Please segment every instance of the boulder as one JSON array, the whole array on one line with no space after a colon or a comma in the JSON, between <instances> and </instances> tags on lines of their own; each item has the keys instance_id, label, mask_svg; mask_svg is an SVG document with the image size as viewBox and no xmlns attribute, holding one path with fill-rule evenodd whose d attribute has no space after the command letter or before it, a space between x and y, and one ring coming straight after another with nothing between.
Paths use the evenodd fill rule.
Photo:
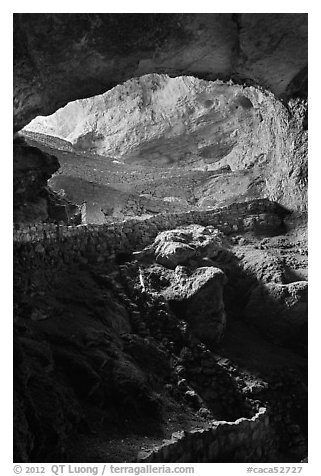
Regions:
<instances>
[{"instance_id":1,"label":"boulder","mask_svg":"<svg viewBox=\"0 0 321 476\"><path fill-rule=\"evenodd\" d=\"M153 264L149 266L146 266L142 272L142 278L146 288L146 291L162 295L169 305L171 309L178 318L187 321L193 334L204 342L212 345L218 344L222 339L226 324L226 318L223 299L223 287L227 280L223 271L212 266L205 266L197 268L193 268L189 266L177 266L175 270L169 269L157 264Z\"/></svg>"},{"instance_id":2,"label":"boulder","mask_svg":"<svg viewBox=\"0 0 321 476\"><path fill-rule=\"evenodd\" d=\"M223 271L211 265L211 258L215 258L224 245L224 234L212 226L202 226L193 224L185 227L181 227L171 230L164 231L157 235L152 245L137 253L136 257L141 259L148 258L143 269L141 278L147 291L163 295L176 315L189 323L194 334L205 342L212 344L216 344L222 340L226 322L223 299L223 287L227 280ZM157 263L146 265L151 260Z\"/></svg>"},{"instance_id":3,"label":"boulder","mask_svg":"<svg viewBox=\"0 0 321 476\"><path fill-rule=\"evenodd\" d=\"M189 324L194 334L204 342L210 344L217 344L222 340L226 324L226 317L224 309L223 294L223 289L226 279L224 272L218 268L212 267L202 267L192 271L187 268L182 266L178 266L175 271L171 284L162 294L169 303L176 315L185 319Z\"/></svg>"},{"instance_id":4,"label":"boulder","mask_svg":"<svg viewBox=\"0 0 321 476\"><path fill-rule=\"evenodd\" d=\"M178 265L186 264L193 258L200 261L205 258L214 258L223 247L224 239L223 233L211 226L190 225L186 227L182 227L172 230L161 232L156 238L152 246L152 250L155 256L156 262L168 268L173 269Z\"/></svg>"}]
</instances>

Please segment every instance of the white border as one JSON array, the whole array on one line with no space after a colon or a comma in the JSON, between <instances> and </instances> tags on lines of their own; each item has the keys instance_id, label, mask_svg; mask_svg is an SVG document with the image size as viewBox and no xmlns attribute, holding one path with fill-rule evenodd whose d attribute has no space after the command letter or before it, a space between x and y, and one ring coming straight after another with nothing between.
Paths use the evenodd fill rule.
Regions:
<instances>
[{"instance_id":1,"label":"white border","mask_svg":"<svg viewBox=\"0 0 321 476\"><path fill-rule=\"evenodd\" d=\"M183 12L204 13L208 12L219 13L241 12L246 13L309 13L309 100L310 104L309 123L309 237L310 266L309 315L310 322L309 329L309 384L310 402L309 406L310 422L309 464L304 466L303 475L310 474L314 476L321 472L317 465L320 460L319 429L320 409L319 400L321 390L319 384L321 359L319 354L321 333L320 328L319 290L320 238L320 199L318 195L320 188L321 173L320 166L321 161L320 126L320 85L321 77L320 70L320 9L314 1L274 1L264 2L244 1L214 2L198 0L194 2L161 0L161 2L124 1L110 2L105 1L75 2L57 0L53 2L43 0L30 2L22 1L13 1L1 7L0 23L1 67L1 132L2 136L1 159L1 262L2 266L1 281L1 375L1 425L2 435L0 449L0 467L4 475L12 474L12 248L12 90L12 12L34 13L39 12L85 13L100 12L116 13L121 12L136 13L145 12L164 13ZM245 464L211 464L195 465L197 474L201 473L222 475L229 474L245 474ZM259 465L269 467L274 465Z\"/></svg>"}]
</instances>

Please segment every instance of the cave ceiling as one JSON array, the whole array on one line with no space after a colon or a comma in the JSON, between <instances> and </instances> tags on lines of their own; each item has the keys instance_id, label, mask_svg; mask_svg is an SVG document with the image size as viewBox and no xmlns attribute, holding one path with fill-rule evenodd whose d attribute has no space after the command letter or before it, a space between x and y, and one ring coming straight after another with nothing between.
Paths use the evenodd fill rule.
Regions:
<instances>
[{"instance_id":1,"label":"cave ceiling","mask_svg":"<svg viewBox=\"0 0 321 476\"><path fill-rule=\"evenodd\" d=\"M236 82L260 85L282 98L306 92L307 38L307 14L190 14L186 13L166 14L20 14L14 14L14 131L19 130L38 115L48 115L73 100L100 94L131 78L150 73L164 73L171 76L192 75L206 80L231 79Z\"/></svg>"}]
</instances>

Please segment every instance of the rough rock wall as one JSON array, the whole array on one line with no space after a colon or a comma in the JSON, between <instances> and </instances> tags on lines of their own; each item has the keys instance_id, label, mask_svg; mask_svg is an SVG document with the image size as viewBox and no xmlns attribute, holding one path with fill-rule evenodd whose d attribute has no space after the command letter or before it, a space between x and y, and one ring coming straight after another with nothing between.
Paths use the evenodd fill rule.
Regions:
<instances>
[{"instance_id":1,"label":"rough rock wall","mask_svg":"<svg viewBox=\"0 0 321 476\"><path fill-rule=\"evenodd\" d=\"M289 114L286 122L282 121L279 124L279 129L276 133L278 138L288 136L283 144L284 146L279 148L278 153L272 156L267 169L268 179L266 182L267 190L267 194L271 200L280 201L285 205L297 210L304 210L307 208L308 190L308 142L307 119L307 99L297 99L289 101L288 106ZM279 145L282 142L278 141Z\"/></svg>"},{"instance_id":2,"label":"rough rock wall","mask_svg":"<svg viewBox=\"0 0 321 476\"><path fill-rule=\"evenodd\" d=\"M266 87L276 94L288 94L287 89L291 83L291 90L302 87L302 81L293 82L305 69L307 62L307 14L182 14L14 14L14 129L19 130L35 116L50 114L71 100L99 94L130 78L153 72L169 74L173 76L188 74L214 80L219 77L224 78L246 79Z\"/></svg>"}]
</instances>

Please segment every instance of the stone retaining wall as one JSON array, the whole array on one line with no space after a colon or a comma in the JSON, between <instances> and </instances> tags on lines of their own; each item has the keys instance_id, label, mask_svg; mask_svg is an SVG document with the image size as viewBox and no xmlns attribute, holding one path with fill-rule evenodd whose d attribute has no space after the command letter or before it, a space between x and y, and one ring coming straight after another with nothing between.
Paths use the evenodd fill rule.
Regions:
<instances>
[{"instance_id":1,"label":"stone retaining wall","mask_svg":"<svg viewBox=\"0 0 321 476\"><path fill-rule=\"evenodd\" d=\"M227 422L223 421L217 422L207 429L177 432L173 434L171 440L166 441L162 446L155 448L149 452L139 452L137 462L163 463L212 462L269 462L273 461L275 455L274 450L276 443L276 436L269 426L269 417L265 408L260 408L257 414L250 419L245 418L241 418L233 422Z\"/></svg>"},{"instance_id":2,"label":"stone retaining wall","mask_svg":"<svg viewBox=\"0 0 321 476\"><path fill-rule=\"evenodd\" d=\"M101 225L84 225L72 226L43 223L31 226L15 225L13 236L14 242L29 242L55 240L60 241L65 238L71 238L89 234L104 235L110 239L113 234L115 249L123 247L117 238L119 234L126 242L125 235L130 234L135 241L136 236L146 244L156 236L157 232L183 225L194 223L204 225L212 225L218 228L226 234L248 231L274 231L281 223L282 208L276 204L266 199L261 199L250 202L236 203L230 206L208 210L192 211L180 213L161 214L145 219L128 219L117 223Z\"/></svg>"},{"instance_id":3,"label":"stone retaining wall","mask_svg":"<svg viewBox=\"0 0 321 476\"><path fill-rule=\"evenodd\" d=\"M107 266L117 255L128 254L136 250L140 250L152 242L161 231L190 224L212 225L227 234L233 233L240 233L251 230L258 233L270 234L277 233L282 223L282 213L277 204L264 200L261 200L233 205L225 208L176 214L162 214L145 220L133 219L117 223L102 225L86 225L70 226L50 224L44 224L26 227L15 225L14 234L14 271L18 279L18 273L22 281L20 285L26 288L31 284L31 277L51 283L56 279L60 269L73 264L103 264Z\"/></svg>"},{"instance_id":4,"label":"stone retaining wall","mask_svg":"<svg viewBox=\"0 0 321 476\"><path fill-rule=\"evenodd\" d=\"M70 226L50 224L43 224L30 227L23 227L15 225L14 234L14 271L20 286L26 289L31 285L32 280L36 279L51 284L57 278L60 270L73 264L103 264L108 267L108 262L112 263L117 255L121 257L122 253L129 254L136 250L140 250L152 242L159 233L164 230L195 223L203 225L212 225L227 234L248 231L261 232L275 234L282 224L282 213L276 204L265 200L236 204L226 208L176 214L162 214L145 220L133 219L117 223L102 225L86 225Z\"/></svg>"}]
</instances>

